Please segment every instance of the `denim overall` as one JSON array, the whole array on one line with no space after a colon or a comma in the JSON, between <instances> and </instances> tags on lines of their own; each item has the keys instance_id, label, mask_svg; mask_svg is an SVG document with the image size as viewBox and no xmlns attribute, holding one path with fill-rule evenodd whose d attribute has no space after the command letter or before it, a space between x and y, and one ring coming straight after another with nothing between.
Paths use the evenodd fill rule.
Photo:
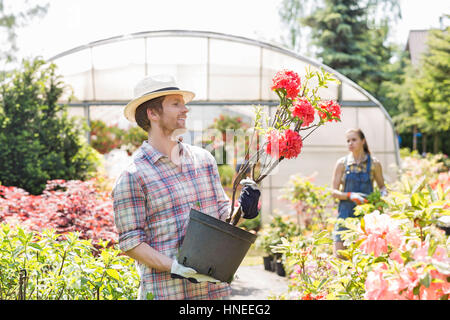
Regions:
<instances>
[{"instance_id":1,"label":"denim overall","mask_svg":"<svg viewBox=\"0 0 450 320\"><path fill-rule=\"evenodd\" d=\"M345 183L344 192L356 192L363 193L367 195L373 192L373 184L370 177L371 163L371 158L368 154L367 163L367 167L365 172L354 172L350 171L350 167L348 164L348 157L346 158L345 179ZM354 217L354 209L356 205L353 201L349 200L340 200L338 211L338 218L344 219L348 217ZM347 229L337 224L335 227L335 232L334 241L342 241L339 234L336 234L336 231L341 231Z\"/></svg>"}]
</instances>

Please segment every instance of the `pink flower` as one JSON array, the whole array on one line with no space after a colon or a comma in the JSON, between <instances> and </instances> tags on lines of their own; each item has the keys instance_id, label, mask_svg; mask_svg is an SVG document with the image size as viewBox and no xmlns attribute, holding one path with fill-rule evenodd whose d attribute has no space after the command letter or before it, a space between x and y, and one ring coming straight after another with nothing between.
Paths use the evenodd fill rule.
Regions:
<instances>
[{"instance_id":1,"label":"pink flower","mask_svg":"<svg viewBox=\"0 0 450 320\"><path fill-rule=\"evenodd\" d=\"M404 262L404 261L401 256L399 252L397 251L392 251L390 255L389 254L390 259L395 261L400 264L403 264Z\"/></svg>"},{"instance_id":2,"label":"pink flower","mask_svg":"<svg viewBox=\"0 0 450 320\"><path fill-rule=\"evenodd\" d=\"M314 120L314 109L313 107L306 97L302 97L293 101L292 114L295 117L299 118L302 122L302 127L305 127L311 124Z\"/></svg>"},{"instance_id":3,"label":"pink flower","mask_svg":"<svg viewBox=\"0 0 450 320\"><path fill-rule=\"evenodd\" d=\"M364 297L368 300L391 300L396 299L399 297L390 290L390 285L389 281L384 278L383 273L388 269L387 265L384 263L376 266L373 270L368 273L366 278L365 285L366 291Z\"/></svg>"},{"instance_id":4,"label":"pink flower","mask_svg":"<svg viewBox=\"0 0 450 320\"><path fill-rule=\"evenodd\" d=\"M364 222L365 226L360 239L364 240L362 243L360 248L367 254L373 253L375 257L388 252L388 245L394 248L398 248L402 242L402 235L397 225L396 221L386 214L381 214L377 209L371 213L364 216Z\"/></svg>"},{"instance_id":5,"label":"pink flower","mask_svg":"<svg viewBox=\"0 0 450 320\"><path fill-rule=\"evenodd\" d=\"M388 249L388 245L387 240L383 238L373 234L369 234L365 239L365 240L361 245L361 250L368 254L373 253L375 257L377 257L384 253L387 253Z\"/></svg>"},{"instance_id":6,"label":"pink flower","mask_svg":"<svg viewBox=\"0 0 450 320\"><path fill-rule=\"evenodd\" d=\"M286 96L291 99L295 99L297 97L300 90L301 81L299 76L296 72L288 70L281 70L275 74L272 80L272 85L271 89L273 90L284 89L286 92Z\"/></svg>"}]
</instances>

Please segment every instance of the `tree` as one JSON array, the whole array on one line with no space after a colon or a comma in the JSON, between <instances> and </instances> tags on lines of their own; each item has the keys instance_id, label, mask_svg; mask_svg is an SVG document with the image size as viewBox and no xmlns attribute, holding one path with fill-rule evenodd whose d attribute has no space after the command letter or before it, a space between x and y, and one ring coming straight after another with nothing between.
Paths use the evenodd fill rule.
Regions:
<instances>
[{"instance_id":1,"label":"tree","mask_svg":"<svg viewBox=\"0 0 450 320\"><path fill-rule=\"evenodd\" d=\"M437 153L440 147L442 135L448 139L450 131L450 80L449 76L450 72L450 26L443 30L430 30L427 45L428 49L421 60L418 74L415 78L414 85L411 91L416 110L413 116L421 120L417 126L425 133L433 136L433 152Z\"/></svg>"},{"instance_id":2,"label":"tree","mask_svg":"<svg viewBox=\"0 0 450 320\"><path fill-rule=\"evenodd\" d=\"M401 75L393 78L389 81L383 83L383 87L386 88L386 97L391 100L389 104L397 106L393 110L392 108L390 113L396 129L401 134L408 134L412 132L413 136L412 145L412 150L417 150L417 142L418 124L420 123L420 119L414 116L416 110L411 93L414 87L414 81L417 70L411 65L409 58L403 56L399 61L403 63L399 68L403 71Z\"/></svg>"},{"instance_id":3,"label":"tree","mask_svg":"<svg viewBox=\"0 0 450 320\"><path fill-rule=\"evenodd\" d=\"M390 68L390 60L394 55L396 48L387 43L390 26L400 15L398 0L323 0L314 4L310 1L292 0L285 0L279 14L289 27L290 46L295 48L299 47L298 41L301 41L302 28L307 27L311 29L311 43L318 48L317 55L324 63L351 79L378 98L382 103L387 101L382 84L393 76L392 72L399 72Z\"/></svg>"},{"instance_id":4,"label":"tree","mask_svg":"<svg viewBox=\"0 0 450 320\"><path fill-rule=\"evenodd\" d=\"M64 85L55 71L56 65L49 65L39 58L32 61L24 61L22 70L13 71L0 85L0 181L5 185L20 187L33 194L40 194L44 188L47 180L58 179L79 179L83 180L91 177L95 171L99 160L97 152L88 145L84 137L88 128L68 117L66 106L57 103L64 90Z\"/></svg>"},{"instance_id":5,"label":"tree","mask_svg":"<svg viewBox=\"0 0 450 320\"><path fill-rule=\"evenodd\" d=\"M4 36L2 36L1 41L2 50L0 52L0 60L6 60L6 62L10 62L14 60L14 54L17 50L16 40L17 36L16 29L27 24L34 18L44 16L48 9L48 4L32 4L27 0L23 3L18 2L21 7L21 11L17 13L13 12L8 6L6 0L0 0L0 33L4 32ZM18 1L14 0L14 4L17 5Z\"/></svg>"}]
</instances>

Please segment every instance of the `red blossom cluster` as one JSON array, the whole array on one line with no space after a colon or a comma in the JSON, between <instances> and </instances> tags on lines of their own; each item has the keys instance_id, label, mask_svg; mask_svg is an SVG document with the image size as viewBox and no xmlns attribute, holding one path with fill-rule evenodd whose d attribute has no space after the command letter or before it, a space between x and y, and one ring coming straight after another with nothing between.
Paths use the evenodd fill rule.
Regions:
<instances>
[{"instance_id":1,"label":"red blossom cluster","mask_svg":"<svg viewBox=\"0 0 450 320\"><path fill-rule=\"evenodd\" d=\"M331 122L332 121L340 121L341 112L341 108L339 104L334 101L330 100L330 101L323 102L319 104L319 108L323 110L318 111L319 116L324 120Z\"/></svg>"},{"instance_id":2,"label":"red blossom cluster","mask_svg":"<svg viewBox=\"0 0 450 320\"><path fill-rule=\"evenodd\" d=\"M268 142L266 146L266 153L275 158L283 157L289 159L296 158L300 153L303 146L303 142L302 138L298 132L300 127L307 127L314 122L315 114L315 109L306 96L299 96L301 81L299 76L296 72L288 70L281 70L273 77L271 89L275 91L285 90L281 95L285 95L288 100L290 98L292 106L288 109L294 119L296 118L300 126L294 130L289 129L285 130L280 130L272 129L267 133L266 138ZM328 122L335 121L340 121L341 109L340 105L333 101L327 101L319 104L318 111L320 118Z\"/></svg>"},{"instance_id":3,"label":"red blossom cluster","mask_svg":"<svg viewBox=\"0 0 450 320\"><path fill-rule=\"evenodd\" d=\"M302 127L306 127L310 125L314 120L314 108L311 104L306 97L301 97L293 101L292 116L299 118L302 122Z\"/></svg>"},{"instance_id":4,"label":"red blossom cluster","mask_svg":"<svg viewBox=\"0 0 450 320\"><path fill-rule=\"evenodd\" d=\"M44 229L55 229L58 234L62 234L70 232L80 232L80 239L92 239L95 244L100 239L111 241L111 244L117 242L117 233L114 225L112 201L108 193L97 189L93 180L83 182L75 180L70 181L60 180L48 181L45 191L40 195L34 196L20 188L0 186L0 222L5 222L11 224L19 224L23 227L30 230L40 232Z\"/></svg>"},{"instance_id":5,"label":"red blossom cluster","mask_svg":"<svg viewBox=\"0 0 450 320\"><path fill-rule=\"evenodd\" d=\"M289 159L297 157L300 153L303 145L301 135L297 132L289 129L282 132L275 130L271 130L267 136L268 142L266 148L266 153L275 158L282 157Z\"/></svg>"},{"instance_id":6,"label":"red blossom cluster","mask_svg":"<svg viewBox=\"0 0 450 320\"><path fill-rule=\"evenodd\" d=\"M300 91L301 81L300 76L296 72L289 70L281 70L275 74L272 80L272 85L271 90L285 90L287 98L292 99L296 98Z\"/></svg>"}]
</instances>

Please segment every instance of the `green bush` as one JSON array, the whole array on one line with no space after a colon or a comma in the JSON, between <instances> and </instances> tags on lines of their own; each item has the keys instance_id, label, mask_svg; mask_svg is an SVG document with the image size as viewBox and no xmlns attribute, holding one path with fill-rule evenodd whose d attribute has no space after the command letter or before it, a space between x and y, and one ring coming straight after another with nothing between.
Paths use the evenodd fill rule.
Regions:
<instances>
[{"instance_id":1,"label":"green bush","mask_svg":"<svg viewBox=\"0 0 450 320\"><path fill-rule=\"evenodd\" d=\"M125 132L123 140L126 147L126 150L130 156L133 152L134 152L142 145L143 141L147 140L148 138L148 133L144 130L138 126L134 126Z\"/></svg>"},{"instance_id":2,"label":"green bush","mask_svg":"<svg viewBox=\"0 0 450 320\"><path fill-rule=\"evenodd\" d=\"M123 142L124 131L116 126L107 126L106 123L100 120L93 120L90 122L91 130L90 134L91 136L91 146L99 152L99 153L104 154L109 152L113 149L120 147Z\"/></svg>"},{"instance_id":3,"label":"green bush","mask_svg":"<svg viewBox=\"0 0 450 320\"><path fill-rule=\"evenodd\" d=\"M99 154L87 144L85 137L87 125L68 117L67 107L58 103L58 99L63 95L64 85L55 72L56 66L52 64L48 65L43 60L23 61L22 70L15 71L8 75L0 85L0 180L4 185L21 187L32 194L40 194L43 190L47 181L55 179L78 180L84 180L92 177L99 163Z\"/></svg>"},{"instance_id":4,"label":"green bush","mask_svg":"<svg viewBox=\"0 0 450 320\"><path fill-rule=\"evenodd\" d=\"M275 215L269 224L263 226L261 230L258 234L258 237L255 243L255 247L264 251L268 255L274 254L273 247L278 245L282 243L282 238L289 239L293 237L298 236L301 232L301 230L297 224L289 220L288 216Z\"/></svg>"},{"instance_id":5,"label":"green bush","mask_svg":"<svg viewBox=\"0 0 450 320\"><path fill-rule=\"evenodd\" d=\"M109 126L104 122L100 120L91 120L91 143L92 147L102 154L110 152L111 150L121 148L123 145L129 156L133 153L142 145L143 141L148 140L148 133L138 126L134 126L127 130L121 129L115 125L116 126Z\"/></svg>"},{"instance_id":6,"label":"green bush","mask_svg":"<svg viewBox=\"0 0 450 320\"><path fill-rule=\"evenodd\" d=\"M219 173L222 186L228 187L232 188L233 178L235 172L232 166L225 164L221 165L218 165L218 171Z\"/></svg>"},{"instance_id":7,"label":"green bush","mask_svg":"<svg viewBox=\"0 0 450 320\"><path fill-rule=\"evenodd\" d=\"M107 241L100 242L101 250L96 250L90 240L79 240L77 233L70 233L63 236L57 234L52 230L46 230L41 233L29 232L19 227L13 228L6 224L0 224L0 300L95 300L136 299L138 294L139 278L132 259L120 254L122 252L115 248L107 248Z\"/></svg>"}]
</instances>

